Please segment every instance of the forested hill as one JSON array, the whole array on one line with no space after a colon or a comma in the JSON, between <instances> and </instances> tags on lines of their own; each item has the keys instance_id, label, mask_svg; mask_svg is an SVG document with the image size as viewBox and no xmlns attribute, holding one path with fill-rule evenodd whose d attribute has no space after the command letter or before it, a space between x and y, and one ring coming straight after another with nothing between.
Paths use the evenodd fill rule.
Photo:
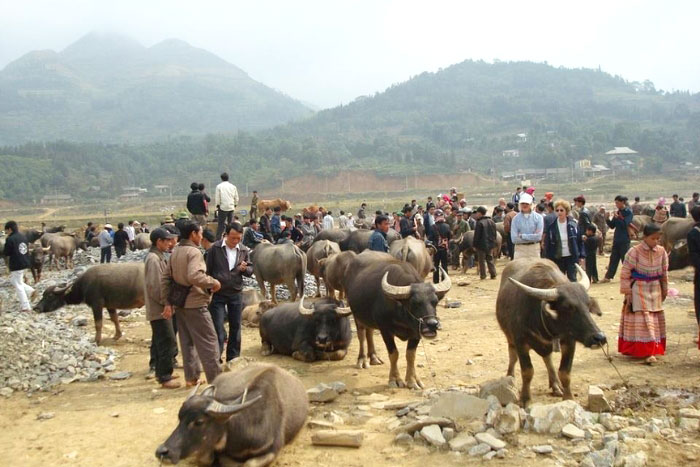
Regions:
<instances>
[{"instance_id":1,"label":"forested hill","mask_svg":"<svg viewBox=\"0 0 700 467\"><path fill-rule=\"evenodd\" d=\"M31 52L9 64L0 73L0 144L16 144L28 141L49 141L59 139L100 142L146 142L179 135L203 135L214 132L230 132L238 130L259 130L311 115L312 111L299 102L252 79L242 70L211 53L175 39L167 40L147 48L135 41L118 35L90 33L58 53L50 50Z\"/></svg>"},{"instance_id":2,"label":"forested hill","mask_svg":"<svg viewBox=\"0 0 700 467\"><path fill-rule=\"evenodd\" d=\"M410 174L472 169L483 174L511 167L514 161L501 157L504 150L519 149L518 167L570 167L573 160L600 155L614 146L628 146L642 153L650 171L684 160L700 162L700 94L657 91L652 83L632 83L597 70L555 68L545 64L466 61L434 73L424 73L373 96L361 97L347 105L319 112L312 117L256 133L214 134L201 138L180 137L142 145L75 144L71 143L34 144L0 149L13 171L0 174L0 189L6 197L57 191L76 193L91 185L103 187L102 196L117 194L120 186L176 183L184 187L196 176L212 181L221 169L230 170L236 182L269 189L280 183L282 178L312 172L331 173L341 169L368 169L381 174Z\"/></svg>"}]
</instances>

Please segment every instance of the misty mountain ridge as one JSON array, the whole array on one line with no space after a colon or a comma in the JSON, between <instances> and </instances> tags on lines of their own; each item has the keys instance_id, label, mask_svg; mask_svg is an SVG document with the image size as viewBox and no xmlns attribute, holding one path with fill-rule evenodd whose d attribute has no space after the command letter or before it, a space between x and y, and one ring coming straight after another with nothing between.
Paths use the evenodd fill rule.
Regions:
<instances>
[{"instance_id":1,"label":"misty mountain ridge","mask_svg":"<svg viewBox=\"0 0 700 467\"><path fill-rule=\"evenodd\" d=\"M310 115L312 111L301 103L252 79L240 68L203 49L197 48L177 39L167 39L148 48L130 38L114 34L89 33L60 52L48 50L30 52L7 65L0 73L0 144L15 144L30 140L64 139L78 141L150 141L177 135L202 135L208 133L263 129Z\"/></svg>"}]
</instances>

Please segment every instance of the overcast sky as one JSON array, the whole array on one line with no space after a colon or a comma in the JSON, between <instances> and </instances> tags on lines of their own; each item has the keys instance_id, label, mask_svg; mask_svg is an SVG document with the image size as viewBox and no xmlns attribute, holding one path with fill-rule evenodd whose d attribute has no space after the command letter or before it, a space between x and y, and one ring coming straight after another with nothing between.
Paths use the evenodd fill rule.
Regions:
<instances>
[{"instance_id":1,"label":"overcast sky","mask_svg":"<svg viewBox=\"0 0 700 467\"><path fill-rule=\"evenodd\" d=\"M544 61L557 66L598 68L634 80L651 79L660 89L700 91L699 29L700 1L594 0L585 2L557 1L397 1L369 0L347 1L266 0L247 1L109 0L0 0L0 67L34 49L62 49L90 31L116 32L128 35L149 46L167 38L178 38L217 54L248 72L250 76L291 96L323 108L351 102L356 96L372 94L424 71L433 71L467 59Z\"/></svg>"}]
</instances>

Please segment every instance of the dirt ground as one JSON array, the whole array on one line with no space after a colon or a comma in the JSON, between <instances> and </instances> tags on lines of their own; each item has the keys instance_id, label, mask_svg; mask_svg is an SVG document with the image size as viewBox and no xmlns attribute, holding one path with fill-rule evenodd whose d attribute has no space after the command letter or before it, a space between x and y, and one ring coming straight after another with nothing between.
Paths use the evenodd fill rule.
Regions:
<instances>
[{"instance_id":1,"label":"dirt ground","mask_svg":"<svg viewBox=\"0 0 700 467\"><path fill-rule=\"evenodd\" d=\"M105 340L120 353L117 369L132 371L134 376L124 381L101 380L93 383L75 383L60 387L52 393L37 393L29 397L21 393L0 401L0 465L17 466L73 465L90 466L140 466L159 465L153 452L176 426L178 410L187 390L161 390L153 380L146 380L150 328L142 317L123 318L125 337L117 343ZM438 308L443 327L438 338L420 345L417 358L418 371L426 387L472 386L505 374L508 356L505 339L495 320L495 301L499 280L480 281L473 268L466 276L453 272L453 288L448 297L463 303L459 309ZM694 341L697 331L692 310L692 283L682 280L688 271L671 273L671 286L679 290L681 299L668 299L666 313L668 338L667 353L656 366L648 366L617 355L615 351L620 309L619 281L591 287L591 295L598 299L604 314L597 322L608 337L615 364L631 385L639 389L654 388L658 390L684 388L700 395L700 351ZM392 412L372 409L374 416L353 427L366 431L365 444L359 449L313 447L310 442L311 430L305 427L295 441L284 449L276 466L341 465L345 466L394 465L416 466L437 462L439 466L478 463L481 459L430 450L422 445L409 448L392 446L393 435L386 426L386 419ZM354 341L344 361L307 364L282 356L261 357L258 329L243 328L243 356L293 369L309 388L320 382L344 381L349 390L332 403L312 408L311 417L333 410L348 414L361 403L359 396L377 393L399 400L419 398L421 393L387 388L388 364L364 370L355 369L358 342ZM573 366L572 383L577 401L584 404L588 384L616 384L621 380L600 350L588 350L579 345ZM648 452L651 465L670 465L700 458L699 438L696 434L681 447L659 438ZM557 458L524 457L529 445L552 442L546 437L522 433L509 439L507 459L490 461L500 465L555 465ZM558 400L547 394L546 370L541 360L534 358L536 375L533 381L533 403L552 403ZM700 401L671 398L666 400L669 416L675 416L678 405ZM55 412L55 418L43 421L35 419L40 412ZM662 408L655 406L637 413L648 417L659 412ZM599 257L598 265L602 275L608 260ZM386 351L378 337L380 356L386 357ZM507 264L502 258L496 263L499 271ZM406 371L402 345L401 372ZM456 284L466 279L472 284L461 287ZM110 323L106 320L106 334L111 335ZM92 318L85 331L92 333ZM346 424L352 423L352 416L347 415ZM75 307L87 316L87 310Z\"/></svg>"}]
</instances>

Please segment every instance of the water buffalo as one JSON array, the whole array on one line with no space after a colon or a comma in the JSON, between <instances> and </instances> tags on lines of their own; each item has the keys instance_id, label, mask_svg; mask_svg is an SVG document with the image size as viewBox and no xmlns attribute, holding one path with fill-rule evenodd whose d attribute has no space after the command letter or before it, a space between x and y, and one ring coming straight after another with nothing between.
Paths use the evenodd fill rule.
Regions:
<instances>
[{"instance_id":1,"label":"water buffalo","mask_svg":"<svg viewBox=\"0 0 700 467\"><path fill-rule=\"evenodd\" d=\"M36 243L32 243L29 245L30 267L31 272L35 284L41 280L41 275L42 273L45 256L50 251L50 247L44 248L40 246L42 245Z\"/></svg>"},{"instance_id":2,"label":"water buffalo","mask_svg":"<svg viewBox=\"0 0 700 467\"><path fill-rule=\"evenodd\" d=\"M327 229L320 232L314 237L313 242L324 240L329 240L338 244L347 238L351 234L349 229L334 229Z\"/></svg>"},{"instance_id":3,"label":"water buffalo","mask_svg":"<svg viewBox=\"0 0 700 467\"><path fill-rule=\"evenodd\" d=\"M320 282L321 270L319 261L322 259L328 258L336 254L340 253L340 249L337 243L327 240L323 240L316 242L314 242L307 252L307 271L315 277L317 289L315 297L321 297Z\"/></svg>"},{"instance_id":4,"label":"water buffalo","mask_svg":"<svg viewBox=\"0 0 700 467\"><path fill-rule=\"evenodd\" d=\"M296 300L297 295L302 296L304 292L304 281L307 265L307 259L306 254L293 244L289 243L274 245L265 242L258 245L252 253L253 267L255 276L261 291L266 297L265 281L270 282L271 301L277 305L275 289L276 284L285 284L289 290L291 300Z\"/></svg>"},{"instance_id":5,"label":"water buffalo","mask_svg":"<svg viewBox=\"0 0 700 467\"><path fill-rule=\"evenodd\" d=\"M143 250L150 249L151 245L150 234L144 233L139 233L135 235L134 244L134 250Z\"/></svg>"},{"instance_id":6,"label":"water buffalo","mask_svg":"<svg viewBox=\"0 0 700 467\"><path fill-rule=\"evenodd\" d=\"M503 222L495 222L497 232L501 237L501 247L499 250L497 255L493 255L495 259L499 259L503 256L508 256L508 245L506 240L505 242L506 235L504 226Z\"/></svg>"},{"instance_id":7,"label":"water buffalo","mask_svg":"<svg viewBox=\"0 0 700 467\"><path fill-rule=\"evenodd\" d=\"M403 239L394 241L390 246L389 253L394 257L410 264L424 277L434 269L431 253L434 253L435 249L431 246L430 252L424 241L419 240L414 237L408 237Z\"/></svg>"},{"instance_id":8,"label":"water buffalo","mask_svg":"<svg viewBox=\"0 0 700 467\"><path fill-rule=\"evenodd\" d=\"M118 340L122 335L119 324L117 309L133 309L142 307L144 303L144 263L114 263L98 265L90 268L73 282L68 284L48 287L44 292L42 298L34 307L34 311L41 313L54 311L66 305L85 303L92 309L95 323L95 342L100 345L102 338L102 317L103 309L107 308L111 320L115 326L114 340Z\"/></svg>"},{"instance_id":9,"label":"water buffalo","mask_svg":"<svg viewBox=\"0 0 700 467\"><path fill-rule=\"evenodd\" d=\"M509 351L509 363L507 375L514 376L515 361L519 360L522 374L521 405L525 408L530 400L530 385L534 372L529 353L530 348L543 358L548 372L550 387L555 395L563 395L564 399L573 399L570 387L570 374L577 340L590 348L596 348L606 343L606 337L593 320L591 314L602 315L597 302L587 294L590 282L584 271L577 265L581 277L578 283L569 282L554 263L545 259L522 258L512 261L504 268L496 304L497 320L507 339ZM554 371L551 355L554 339L560 339L561 359L558 375Z\"/></svg>"},{"instance_id":10,"label":"water buffalo","mask_svg":"<svg viewBox=\"0 0 700 467\"><path fill-rule=\"evenodd\" d=\"M343 240L339 244L341 251L353 251L359 253L369 248L369 240L372 234L373 230L357 230L352 232ZM401 239L400 234L392 229L387 232L387 242L390 246L395 241Z\"/></svg>"},{"instance_id":11,"label":"water buffalo","mask_svg":"<svg viewBox=\"0 0 700 467\"><path fill-rule=\"evenodd\" d=\"M43 232L48 233L53 233L64 232L64 231L66 227L65 225L61 225L52 227L44 227L44 224L42 224L43 230Z\"/></svg>"},{"instance_id":12,"label":"water buffalo","mask_svg":"<svg viewBox=\"0 0 700 467\"><path fill-rule=\"evenodd\" d=\"M452 256L453 266L459 267L460 259L460 254L462 257L462 272L465 274L469 267L469 259L477 253L473 245L474 232L473 230L463 234L463 235L454 241L450 241L450 249ZM500 253L502 242L501 234L497 231L496 236L496 244L493 249L492 254L494 258L498 257Z\"/></svg>"},{"instance_id":13,"label":"water buffalo","mask_svg":"<svg viewBox=\"0 0 700 467\"><path fill-rule=\"evenodd\" d=\"M269 200L260 200L257 205L259 212L263 213L268 207L272 209L279 206L283 212L290 210L292 205L290 201L281 199L279 198Z\"/></svg>"},{"instance_id":14,"label":"water buffalo","mask_svg":"<svg viewBox=\"0 0 700 467\"><path fill-rule=\"evenodd\" d=\"M355 251L345 251L319 261L321 277L322 275L326 288L327 296L335 299L335 290L339 292L339 299L343 300L345 293L345 288L344 283L347 271L347 268L356 255Z\"/></svg>"},{"instance_id":15,"label":"water buffalo","mask_svg":"<svg viewBox=\"0 0 700 467\"><path fill-rule=\"evenodd\" d=\"M632 222L628 228L628 233L630 237L635 239L639 238L639 234L644 231L643 230L646 225L652 222L652 217L645 215L634 215Z\"/></svg>"},{"instance_id":16,"label":"water buffalo","mask_svg":"<svg viewBox=\"0 0 700 467\"><path fill-rule=\"evenodd\" d=\"M43 234L44 233L40 231L35 229L27 229L22 231L23 235L24 234L27 239L28 243L33 243L40 239Z\"/></svg>"},{"instance_id":17,"label":"water buffalo","mask_svg":"<svg viewBox=\"0 0 700 467\"><path fill-rule=\"evenodd\" d=\"M436 316L436 306L439 300L451 288L451 282L445 271L441 269L442 279L438 284L427 283L414 267L385 253L367 251L355 257L349 266L346 281L346 290L349 303L355 320L360 346L357 364L358 368L367 368L367 356L369 355L371 365L383 363L376 356L372 334L373 329L379 330L386 345L391 365L389 377L389 386L422 389L423 385L415 371L416 348L422 336L429 339L436 337L439 323ZM394 337L408 341L406 353L407 368L405 381L400 377L397 365L399 354ZM367 345L367 353L365 353L365 340Z\"/></svg>"},{"instance_id":18,"label":"water buffalo","mask_svg":"<svg viewBox=\"0 0 700 467\"><path fill-rule=\"evenodd\" d=\"M266 356L275 353L286 355L290 355L295 359L306 362L312 362L318 360L341 360L345 357L352 338L350 323L348 317L351 313L350 308L343 307L340 302L330 298L323 298L314 303L309 309L304 306L304 300L303 295L299 302L283 304L272 309L263 314L260 320L260 333L262 344L262 354Z\"/></svg>"},{"instance_id":19,"label":"water buffalo","mask_svg":"<svg viewBox=\"0 0 700 467\"><path fill-rule=\"evenodd\" d=\"M50 238L49 242L50 254L57 269L60 269L59 265L59 261L62 257L65 261L66 269L74 267L73 260L73 255L77 249L82 249L83 251L87 251L88 243L77 237L70 235L60 235L55 237ZM51 269L51 261L48 268Z\"/></svg>"},{"instance_id":20,"label":"water buffalo","mask_svg":"<svg viewBox=\"0 0 700 467\"><path fill-rule=\"evenodd\" d=\"M694 223L693 218L679 218L671 217L661 227L661 237L659 243L667 252L671 252L674 246L678 241L686 239L688 234L693 227Z\"/></svg>"},{"instance_id":21,"label":"water buffalo","mask_svg":"<svg viewBox=\"0 0 700 467\"><path fill-rule=\"evenodd\" d=\"M288 372L274 365L255 363L234 372L221 373L201 394L197 395L197 387L192 391L179 410L177 427L163 444L158 447L155 453L157 458L175 463L194 455L199 465L229 465L226 458L233 460L237 465L256 466L268 466L274 461L282 448L293 440L305 423L308 411L308 399L302 382Z\"/></svg>"},{"instance_id":22,"label":"water buffalo","mask_svg":"<svg viewBox=\"0 0 700 467\"><path fill-rule=\"evenodd\" d=\"M264 300L256 304L247 306L242 310L241 321L245 326L252 327L259 327L260 320L264 313L275 307L275 304L268 300Z\"/></svg>"}]
</instances>

